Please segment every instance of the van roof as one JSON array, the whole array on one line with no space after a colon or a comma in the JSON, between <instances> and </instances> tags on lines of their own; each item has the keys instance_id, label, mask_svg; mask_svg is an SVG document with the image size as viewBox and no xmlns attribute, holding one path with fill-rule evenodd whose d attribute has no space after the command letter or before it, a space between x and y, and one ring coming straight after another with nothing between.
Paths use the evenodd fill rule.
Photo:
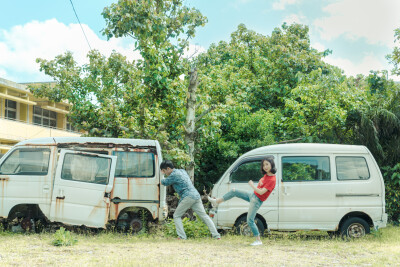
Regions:
<instances>
[{"instance_id":1,"label":"van roof","mask_svg":"<svg viewBox=\"0 0 400 267\"><path fill-rule=\"evenodd\" d=\"M365 146L355 145L328 144L308 143L293 143L289 144L281 144L266 146L254 149L244 154L243 156L247 156L273 153L278 154L282 153L301 154L309 154L332 153L342 153L346 154L361 153L369 153L369 150Z\"/></svg>"},{"instance_id":2,"label":"van roof","mask_svg":"<svg viewBox=\"0 0 400 267\"><path fill-rule=\"evenodd\" d=\"M106 143L121 144L129 144L135 146L156 146L158 142L154 140L140 139L118 138L113 138L91 137L47 137L41 138L30 139L19 142L16 146L29 145L54 145L61 144L76 143L80 144L89 143L103 143L108 144Z\"/></svg>"}]
</instances>

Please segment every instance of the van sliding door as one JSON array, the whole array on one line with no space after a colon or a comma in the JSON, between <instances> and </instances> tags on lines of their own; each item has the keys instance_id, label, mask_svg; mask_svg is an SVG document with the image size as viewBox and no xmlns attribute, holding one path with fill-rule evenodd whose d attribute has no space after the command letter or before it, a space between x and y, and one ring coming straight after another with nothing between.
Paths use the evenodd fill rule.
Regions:
<instances>
[{"instance_id":1,"label":"van sliding door","mask_svg":"<svg viewBox=\"0 0 400 267\"><path fill-rule=\"evenodd\" d=\"M337 222L335 218L336 210L334 184L331 177L332 170L330 156L296 155L280 155L281 177L282 181L279 193L279 229L284 230L314 229L327 230L334 229Z\"/></svg>"}]
</instances>

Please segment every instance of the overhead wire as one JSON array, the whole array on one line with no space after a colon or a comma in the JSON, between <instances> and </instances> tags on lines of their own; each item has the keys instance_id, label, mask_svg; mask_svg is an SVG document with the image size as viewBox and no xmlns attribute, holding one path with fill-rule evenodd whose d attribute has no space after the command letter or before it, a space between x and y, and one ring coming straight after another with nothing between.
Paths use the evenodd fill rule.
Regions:
<instances>
[{"instance_id":1,"label":"overhead wire","mask_svg":"<svg viewBox=\"0 0 400 267\"><path fill-rule=\"evenodd\" d=\"M88 39L82 26L76 11L73 4L72 0L70 0L70 2L76 17L78 21L80 26L85 38L90 49L91 51L92 49L91 47Z\"/></svg>"}]
</instances>

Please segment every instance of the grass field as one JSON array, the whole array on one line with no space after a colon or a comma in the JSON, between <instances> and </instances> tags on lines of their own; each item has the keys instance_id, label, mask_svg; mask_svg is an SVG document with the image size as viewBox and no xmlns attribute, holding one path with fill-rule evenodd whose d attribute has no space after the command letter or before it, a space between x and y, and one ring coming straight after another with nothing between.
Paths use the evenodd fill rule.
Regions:
<instances>
[{"instance_id":1,"label":"grass field","mask_svg":"<svg viewBox=\"0 0 400 267\"><path fill-rule=\"evenodd\" d=\"M344 241L338 238L332 239L322 232L307 232L285 233L273 232L262 239L264 244L257 247L248 246L254 238L231 235L224 235L221 240L214 240L210 238L193 239L184 241L158 234L150 235L135 236L112 233L88 234L72 234L78 241L75 245L57 247L53 245L54 235L49 233L37 234L16 234L8 232L0 232L0 266L224 266L253 266L257 264L262 264L268 266L400 266L400 227L390 226L359 240Z\"/></svg>"}]
</instances>

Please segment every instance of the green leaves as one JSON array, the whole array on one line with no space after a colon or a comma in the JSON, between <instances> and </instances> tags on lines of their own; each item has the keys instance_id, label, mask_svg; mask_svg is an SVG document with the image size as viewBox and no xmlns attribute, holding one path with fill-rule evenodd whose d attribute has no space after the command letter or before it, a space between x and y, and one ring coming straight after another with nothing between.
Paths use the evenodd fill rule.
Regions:
<instances>
[{"instance_id":1,"label":"green leaves","mask_svg":"<svg viewBox=\"0 0 400 267\"><path fill-rule=\"evenodd\" d=\"M53 236L54 240L52 242L53 245L56 246L70 246L75 245L78 241L78 240L74 238L70 231L66 231L65 228L61 227L60 229L56 231L56 232Z\"/></svg>"}]
</instances>

